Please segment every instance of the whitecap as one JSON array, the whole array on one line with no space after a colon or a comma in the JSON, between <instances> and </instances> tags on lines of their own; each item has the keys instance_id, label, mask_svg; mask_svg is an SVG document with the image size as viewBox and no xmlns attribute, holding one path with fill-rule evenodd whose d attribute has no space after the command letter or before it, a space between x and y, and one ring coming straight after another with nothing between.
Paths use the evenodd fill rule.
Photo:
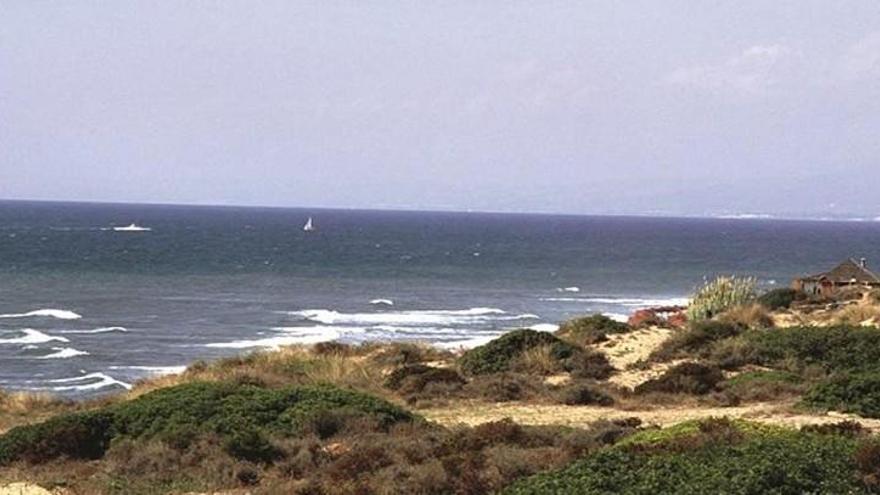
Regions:
<instances>
[{"instance_id":1,"label":"whitecap","mask_svg":"<svg viewBox=\"0 0 880 495\"><path fill-rule=\"evenodd\" d=\"M321 329L319 331L299 329L302 333L295 335L285 335L258 339L206 344L206 347L213 348L245 349L248 348L266 348L275 349L282 346L301 344L311 344L336 340L341 336L339 332L333 328L323 327L309 327ZM286 330L292 333L297 327L292 327Z\"/></svg>"},{"instance_id":2,"label":"whitecap","mask_svg":"<svg viewBox=\"0 0 880 495\"><path fill-rule=\"evenodd\" d=\"M615 321L623 323L627 323L629 320L629 315L618 313L611 313L607 312L602 314L606 315L605 316Z\"/></svg>"},{"instance_id":3,"label":"whitecap","mask_svg":"<svg viewBox=\"0 0 880 495\"><path fill-rule=\"evenodd\" d=\"M538 324L532 325L527 328L532 330L546 332L554 332L559 329L559 325L550 323L542 323Z\"/></svg>"},{"instance_id":4,"label":"whitecap","mask_svg":"<svg viewBox=\"0 0 880 495\"><path fill-rule=\"evenodd\" d=\"M374 299L369 302L369 304L374 305L378 305L393 306L394 304L393 300L387 299Z\"/></svg>"},{"instance_id":5,"label":"whitecap","mask_svg":"<svg viewBox=\"0 0 880 495\"><path fill-rule=\"evenodd\" d=\"M163 376L183 373L186 370L187 366L181 365L179 366L110 366L110 369L115 370L128 370L145 371L154 376Z\"/></svg>"},{"instance_id":6,"label":"whitecap","mask_svg":"<svg viewBox=\"0 0 880 495\"><path fill-rule=\"evenodd\" d=\"M82 351L69 347L62 348L54 347L51 349L56 352L37 358L38 359L64 359L79 356L85 355L89 355L89 353L85 351Z\"/></svg>"},{"instance_id":7,"label":"whitecap","mask_svg":"<svg viewBox=\"0 0 880 495\"><path fill-rule=\"evenodd\" d=\"M561 297L541 298L542 301L553 302L576 302L615 305L636 308L644 308L662 306L683 306L688 304L689 299L682 297L654 298L622 297L612 297Z\"/></svg>"},{"instance_id":8,"label":"whitecap","mask_svg":"<svg viewBox=\"0 0 880 495\"><path fill-rule=\"evenodd\" d=\"M570 287L564 287L556 288L557 292L562 292L575 293L580 292L580 288L576 286L572 286Z\"/></svg>"},{"instance_id":9,"label":"whitecap","mask_svg":"<svg viewBox=\"0 0 880 495\"><path fill-rule=\"evenodd\" d=\"M467 339L444 342L439 342L432 344L436 347L449 350L464 350L469 349L483 345L499 337L502 334L496 334L492 335L484 335L472 337Z\"/></svg>"},{"instance_id":10,"label":"whitecap","mask_svg":"<svg viewBox=\"0 0 880 495\"><path fill-rule=\"evenodd\" d=\"M539 318L531 314L511 316L501 309L493 308L478 307L462 310L430 310L396 311L369 313L346 313L325 309L310 309L290 312L287 314L307 320L328 325L352 325L361 326L384 325L416 326L429 325L442 326L460 324L470 324L493 321L504 321Z\"/></svg>"},{"instance_id":11,"label":"whitecap","mask_svg":"<svg viewBox=\"0 0 880 495\"><path fill-rule=\"evenodd\" d=\"M97 334L115 332L129 332L125 327L113 326L115 327L103 327L94 329L86 330L66 330L58 331L58 333L67 334Z\"/></svg>"},{"instance_id":12,"label":"whitecap","mask_svg":"<svg viewBox=\"0 0 880 495\"><path fill-rule=\"evenodd\" d=\"M38 317L50 317L67 320L73 320L82 318L82 316L74 312L66 310L50 309L40 309L25 313L15 314L0 314L0 318L15 318Z\"/></svg>"},{"instance_id":13,"label":"whitecap","mask_svg":"<svg viewBox=\"0 0 880 495\"><path fill-rule=\"evenodd\" d=\"M48 383L59 384L63 385L54 385L46 388L53 391L78 391L95 390L111 386L120 386L129 391L132 387L130 383L123 382L103 373L96 372L77 377L49 380ZM76 384L80 382L92 382L90 383Z\"/></svg>"},{"instance_id":14,"label":"whitecap","mask_svg":"<svg viewBox=\"0 0 880 495\"><path fill-rule=\"evenodd\" d=\"M63 337L49 335L39 331L31 329L22 329L21 331L24 335L18 338L0 339L0 344L36 344L45 343L53 341L64 342L69 342L69 340Z\"/></svg>"}]
</instances>

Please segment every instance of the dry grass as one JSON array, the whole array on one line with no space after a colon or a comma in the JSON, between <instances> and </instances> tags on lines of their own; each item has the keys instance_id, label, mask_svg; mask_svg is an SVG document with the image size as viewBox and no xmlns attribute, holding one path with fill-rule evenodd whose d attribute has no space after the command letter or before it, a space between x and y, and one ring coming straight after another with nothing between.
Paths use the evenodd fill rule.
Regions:
<instances>
[{"instance_id":1,"label":"dry grass","mask_svg":"<svg viewBox=\"0 0 880 495\"><path fill-rule=\"evenodd\" d=\"M18 425L35 422L72 407L72 404L45 393L25 392L8 392L0 391L0 433Z\"/></svg>"},{"instance_id":2,"label":"dry grass","mask_svg":"<svg viewBox=\"0 0 880 495\"><path fill-rule=\"evenodd\" d=\"M511 367L513 371L541 375L553 375L562 371L559 360L553 357L552 346L548 345L544 345L531 348L526 350L516 358Z\"/></svg>"},{"instance_id":3,"label":"dry grass","mask_svg":"<svg viewBox=\"0 0 880 495\"><path fill-rule=\"evenodd\" d=\"M717 317L719 321L726 323L742 325L749 328L769 328L774 326L774 321L769 312L763 305L755 303L752 304L737 306L728 310Z\"/></svg>"},{"instance_id":4,"label":"dry grass","mask_svg":"<svg viewBox=\"0 0 880 495\"><path fill-rule=\"evenodd\" d=\"M849 305L835 312L832 317L832 322L836 324L861 325L866 324L871 326L880 324L880 305L867 302L862 303Z\"/></svg>"}]
</instances>

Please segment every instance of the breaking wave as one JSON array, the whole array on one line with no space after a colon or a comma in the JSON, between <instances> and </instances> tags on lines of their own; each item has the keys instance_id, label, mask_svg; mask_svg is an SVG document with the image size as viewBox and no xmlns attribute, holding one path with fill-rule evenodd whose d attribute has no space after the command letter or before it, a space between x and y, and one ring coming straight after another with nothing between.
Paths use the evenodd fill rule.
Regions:
<instances>
[{"instance_id":1,"label":"breaking wave","mask_svg":"<svg viewBox=\"0 0 880 495\"><path fill-rule=\"evenodd\" d=\"M162 376L182 373L186 370L187 366L110 366L109 369L114 370L127 370L144 371L154 376Z\"/></svg>"},{"instance_id":2,"label":"breaking wave","mask_svg":"<svg viewBox=\"0 0 880 495\"><path fill-rule=\"evenodd\" d=\"M113 326L115 327L103 327L94 329L86 330L66 330L60 331L57 333L68 334L97 334L115 332L129 332L125 327Z\"/></svg>"},{"instance_id":3,"label":"breaking wave","mask_svg":"<svg viewBox=\"0 0 880 495\"><path fill-rule=\"evenodd\" d=\"M73 320L82 318L82 316L74 312L66 310L50 309L40 309L25 313L15 314L0 314L0 318L16 318L39 317L50 317L67 320Z\"/></svg>"},{"instance_id":4,"label":"breaking wave","mask_svg":"<svg viewBox=\"0 0 880 495\"><path fill-rule=\"evenodd\" d=\"M116 379L109 375L100 372L96 372L76 377L48 380L53 385L46 387L41 387L38 389L46 389L54 391L81 391L96 390L112 386L118 386L128 390L132 388L131 384Z\"/></svg>"},{"instance_id":5,"label":"breaking wave","mask_svg":"<svg viewBox=\"0 0 880 495\"><path fill-rule=\"evenodd\" d=\"M328 325L390 325L409 326L436 325L441 326L496 321L511 321L529 319L538 319L538 316L533 314L509 315L501 309L480 307L463 310L429 310L395 311L371 313L342 313L337 311L324 309L313 309L289 312L288 314L307 320Z\"/></svg>"},{"instance_id":6,"label":"breaking wave","mask_svg":"<svg viewBox=\"0 0 880 495\"><path fill-rule=\"evenodd\" d=\"M70 358L78 356L89 355L89 353L85 351L81 351L70 347L61 348L53 347L52 350L57 352L37 358L38 359L63 359Z\"/></svg>"},{"instance_id":7,"label":"breaking wave","mask_svg":"<svg viewBox=\"0 0 880 495\"><path fill-rule=\"evenodd\" d=\"M54 341L63 342L69 342L69 340L63 337L49 335L39 331L31 329L24 329L19 331L25 334L16 338L0 339L0 344L40 344Z\"/></svg>"},{"instance_id":8,"label":"breaking wave","mask_svg":"<svg viewBox=\"0 0 880 495\"><path fill-rule=\"evenodd\" d=\"M274 349L283 346L301 344L311 344L336 340L340 338L341 334L338 329L330 327L280 327L273 330L283 332L283 334L266 338L206 344L206 347L213 348L241 349L254 348L267 348ZM345 329L349 331L359 329Z\"/></svg>"},{"instance_id":9,"label":"breaking wave","mask_svg":"<svg viewBox=\"0 0 880 495\"><path fill-rule=\"evenodd\" d=\"M575 302L590 303L610 305L616 305L633 308L643 308L661 306L683 306L688 304L689 300L685 297L655 298L621 297L601 296L603 297L555 297L541 298L542 301L553 302Z\"/></svg>"},{"instance_id":10,"label":"breaking wave","mask_svg":"<svg viewBox=\"0 0 880 495\"><path fill-rule=\"evenodd\" d=\"M393 300L387 299L374 299L369 302L369 304L374 305L378 305L393 306L394 304Z\"/></svg>"}]
</instances>

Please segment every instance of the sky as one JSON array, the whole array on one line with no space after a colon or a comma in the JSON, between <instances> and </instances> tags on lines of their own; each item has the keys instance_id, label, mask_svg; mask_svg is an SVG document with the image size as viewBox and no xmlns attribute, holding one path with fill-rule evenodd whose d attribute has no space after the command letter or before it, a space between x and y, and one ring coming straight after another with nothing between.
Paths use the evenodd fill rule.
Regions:
<instances>
[{"instance_id":1,"label":"sky","mask_svg":"<svg viewBox=\"0 0 880 495\"><path fill-rule=\"evenodd\" d=\"M244 205L578 213L582 214L842 216L880 219L880 3L875 0L591 1L220 1L201 2L0 0L0 198Z\"/></svg>"}]
</instances>

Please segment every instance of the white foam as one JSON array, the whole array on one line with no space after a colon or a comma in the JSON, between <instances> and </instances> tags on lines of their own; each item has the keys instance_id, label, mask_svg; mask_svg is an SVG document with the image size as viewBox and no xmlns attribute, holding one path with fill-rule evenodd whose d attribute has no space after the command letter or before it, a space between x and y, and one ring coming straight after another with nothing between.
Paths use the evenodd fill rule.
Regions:
<instances>
[{"instance_id":1,"label":"white foam","mask_svg":"<svg viewBox=\"0 0 880 495\"><path fill-rule=\"evenodd\" d=\"M369 302L369 304L374 305L378 305L391 306L395 305L393 301L389 299L374 299Z\"/></svg>"},{"instance_id":2,"label":"white foam","mask_svg":"<svg viewBox=\"0 0 880 495\"><path fill-rule=\"evenodd\" d=\"M453 350L464 350L469 349L483 345L499 337L502 334L497 334L495 335L484 335L473 337L468 339L445 342L439 342L434 344L434 346L442 349Z\"/></svg>"},{"instance_id":3,"label":"white foam","mask_svg":"<svg viewBox=\"0 0 880 495\"><path fill-rule=\"evenodd\" d=\"M557 292L562 292L575 293L580 292L580 288L576 286L572 286L570 287L564 287L556 288Z\"/></svg>"},{"instance_id":4,"label":"white foam","mask_svg":"<svg viewBox=\"0 0 880 495\"><path fill-rule=\"evenodd\" d=\"M103 327L94 329L86 330L66 330L60 331L57 333L68 334L97 334L115 332L129 332L125 327L120 327L116 326L114 327Z\"/></svg>"},{"instance_id":5,"label":"white foam","mask_svg":"<svg viewBox=\"0 0 880 495\"><path fill-rule=\"evenodd\" d=\"M542 323L538 324L532 325L527 328L532 330L546 332L554 332L559 329L559 325L550 323Z\"/></svg>"},{"instance_id":6,"label":"white foam","mask_svg":"<svg viewBox=\"0 0 880 495\"><path fill-rule=\"evenodd\" d=\"M40 310L31 311L26 313L14 314L0 314L0 318L15 318L38 317L50 317L67 320L73 320L82 318L82 316L74 312L66 310L50 309L38 309Z\"/></svg>"},{"instance_id":7,"label":"white foam","mask_svg":"<svg viewBox=\"0 0 880 495\"><path fill-rule=\"evenodd\" d=\"M629 316L625 314L617 313L609 313L605 312L607 313L602 313L609 318L618 322L625 323L629 322Z\"/></svg>"},{"instance_id":8,"label":"white foam","mask_svg":"<svg viewBox=\"0 0 880 495\"><path fill-rule=\"evenodd\" d=\"M48 387L49 390L56 391L67 391L71 390L78 391L95 390L106 387L117 385L129 390L132 388L132 385L114 378L104 373L97 372L91 373L77 377L49 380L49 383L64 384ZM92 383L78 384L78 382L92 381Z\"/></svg>"},{"instance_id":9,"label":"white foam","mask_svg":"<svg viewBox=\"0 0 880 495\"><path fill-rule=\"evenodd\" d=\"M39 359L64 359L79 356L85 355L89 355L89 353L85 351L81 351L70 347L63 348L53 347L52 350L57 352L38 358Z\"/></svg>"},{"instance_id":10,"label":"white foam","mask_svg":"<svg viewBox=\"0 0 880 495\"><path fill-rule=\"evenodd\" d=\"M241 340L229 342L215 343L206 344L206 347L213 348L226 348L235 349L258 348L267 348L276 349L281 346L303 344L311 344L336 340L341 336L340 332L333 328L327 327L293 327L285 328L283 327L276 330L282 330L291 334L260 339L248 340Z\"/></svg>"},{"instance_id":11,"label":"white foam","mask_svg":"<svg viewBox=\"0 0 880 495\"><path fill-rule=\"evenodd\" d=\"M110 369L117 370L130 370L145 371L154 376L163 376L183 373L186 370L187 366L111 366Z\"/></svg>"},{"instance_id":12,"label":"white foam","mask_svg":"<svg viewBox=\"0 0 880 495\"><path fill-rule=\"evenodd\" d=\"M542 298L541 301L556 302L577 302L625 306L623 307L642 308L664 306L683 306L688 304L688 298L679 297L661 298L614 297L553 297L551 298Z\"/></svg>"},{"instance_id":13,"label":"white foam","mask_svg":"<svg viewBox=\"0 0 880 495\"><path fill-rule=\"evenodd\" d=\"M396 311L369 313L342 313L337 311L325 309L311 309L289 312L290 316L296 316L311 321L328 325L353 325L362 326L385 325L408 326L434 325L439 326L462 324L469 324L490 321L505 321L527 319L537 319L537 315L528 314L512 316L500 309L479 307L462 310L430 310Z\"/></svg>"},{"instance_id":14,"label":"white foam","mask_svg":"<svg viewBox=\"0 0 880 495\"><path fill-rule=\"evenodd\" d=\"M0 344L37 344L55 341L62 342L69 342L69 340L63 337L49 335L39 331L31 329L24 329L20 331L25 335L17 338L0 339Z\"/></svg>"}]
</instances>

